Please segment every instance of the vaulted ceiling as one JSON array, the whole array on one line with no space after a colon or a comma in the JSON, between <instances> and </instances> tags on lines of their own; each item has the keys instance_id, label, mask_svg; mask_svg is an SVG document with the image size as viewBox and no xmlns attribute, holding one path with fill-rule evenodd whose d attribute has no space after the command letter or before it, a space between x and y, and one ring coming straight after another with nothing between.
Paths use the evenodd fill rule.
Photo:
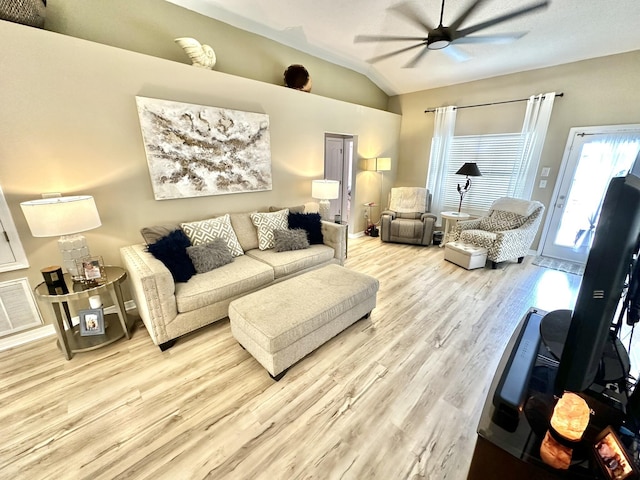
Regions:
<instances>
[{"instance_id":1,"label":"vaulted ceiling","mask_svg":"<svg viewBox=\"0 0 640 480\"><path fill-rule=\"evenodd\" d=\"M426 0L407 2L399 10L419 12L420 21L410 21L407 16L397 12L400 1L391 0L168 0L173 3L337 64L350 68L366 75L389 95L406 93L561 64L640 49L640 0L550 0L549 6L483 30L476 35L492 35L527 32L524 36L510 43L502 44L491 43L454 45L440 50L429 50L413 68L405 68L421 49L417 48L373 63L367 62L372 58L419 43L408 41L354 43L356 35L426 36L419 22L435 27L439 24L442 0ZM483 0L462 24L461 28L472 26L540 2L540 0ZM448 27L474 0L445 0L443 24Z\"/></svg>"}]
</instances>

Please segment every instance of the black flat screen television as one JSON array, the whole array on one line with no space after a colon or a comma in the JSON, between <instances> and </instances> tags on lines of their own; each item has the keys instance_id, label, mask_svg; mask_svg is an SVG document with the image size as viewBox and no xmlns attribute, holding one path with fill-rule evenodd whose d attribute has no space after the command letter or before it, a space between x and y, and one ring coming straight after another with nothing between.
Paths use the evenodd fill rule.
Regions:
<instances>
[{"instance_id":1,"label":"black flat screen television","mask_svg":"<svg viewBox=\"0 0 640 480\"><path fill-rule=\"evenodd\" d=\"M588 389L597 378L605 346L612 336L610 332L635 254L637 251L640 232L640 152L627 176L612 179L606 192L591 248L588 257L558 368L556 379L556 392L566 391L582 392Z\"/></svg>"}]
</instances>

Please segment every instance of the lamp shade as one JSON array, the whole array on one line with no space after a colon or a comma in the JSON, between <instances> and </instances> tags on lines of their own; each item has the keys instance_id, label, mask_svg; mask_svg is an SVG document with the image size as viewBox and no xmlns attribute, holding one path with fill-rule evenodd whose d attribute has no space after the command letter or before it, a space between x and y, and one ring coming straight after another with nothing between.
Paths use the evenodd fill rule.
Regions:
<instances>
[{"instance_id":1,"label":"lamp shade","mask_svg":"<svg viewBox=\"0 0 640 480\"><path fill-rule=\"evenodd\" d=\"M312 197L317 199L326 200L336 199L339 198L339 186L340 182L336 180L312 180Z\"/></svg>"},{"instance_id":2,"label":"lamp shade","mask_svg":"<svg viewBox=\"0 0 640 480\"><path fill-rule=\"evenodd\" d=\"M371 171L376 171L380 172L385 171L391 171L391 158L387 157L378 157L374 158L367 159L366 164L366 170Z\"/></svg>"},{"instance_id":3,"label":"lamp shade","mask_svg":"<svg viewBox=\"0 0 640 480\"><path fill-rule=\"evenodd\" d=\"M32 234L35 237L47 237L69 235L93 229L102 225L93 196L84 196L75 196L46 198L23 202L20 204Z\"/></svg>"},{"instance_id":4,"label":"lamp shade","mask_svg":"<svg viewBox=\"0 0 640 480\"><path fill-rule=\"evenodd\" d=\"M385 157L383 158L376 158L376 166L375 170L378 171L390 171L391 169L391 158Z\"/></svg>"},{"instance_id":5,"label":"lamp shade","mask_svg":"<svg viewBox=\"0 0 640 480\"><path fill-rule=\"evenodd\" d=\"M481 172L480 172L476 163L474 162L467 162L469 163L464 163L462 167L455 173L459 175L474 176L482 176Z\"/></svg>"}]
</instances>

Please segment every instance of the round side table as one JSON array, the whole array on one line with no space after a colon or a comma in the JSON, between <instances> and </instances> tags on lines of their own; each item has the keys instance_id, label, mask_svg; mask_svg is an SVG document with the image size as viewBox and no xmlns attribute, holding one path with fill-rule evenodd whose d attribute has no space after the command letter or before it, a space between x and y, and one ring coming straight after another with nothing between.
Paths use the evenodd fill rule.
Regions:
<instances>
[{"instance_id":1,"label":"round side table","mask_svg":"<svg viewBox=\"0 0 640 480\"><path fill-rule=\"evenodd\" d=\"M444 247L449 240L450 235L452 234L458 221L463 220L467 220L471 218L469 214L452 211L445 211L441 212L441 216L445 223L444 226L444 233L443 240L440 245L440 247Z\"/></svg>"},{"instance_id":2,"label":"round side table","mask_svg":"<svg viewBox=\"0 0 640 480\"><path fill-rule=\"evenodd\" d=\"M64 281L69 293L63 294L51 294L45 281L33 289L38 300L49 305L53 323L58 339L58 345L68 361L77 353L93 350L109 344L126 336L127 340L131 337L128 319L121 290L121 283L126 279L127 273L123 268L115 266L104 266L106 280L98 285L91 285L73 282L69 274L64 274ZM117 313L104 315L105 329L104 334L81 336L79 325L72 326L72 312L73 302L84 301L88 309L89 296L109 294Z\"/></svg>"}]
</instances>

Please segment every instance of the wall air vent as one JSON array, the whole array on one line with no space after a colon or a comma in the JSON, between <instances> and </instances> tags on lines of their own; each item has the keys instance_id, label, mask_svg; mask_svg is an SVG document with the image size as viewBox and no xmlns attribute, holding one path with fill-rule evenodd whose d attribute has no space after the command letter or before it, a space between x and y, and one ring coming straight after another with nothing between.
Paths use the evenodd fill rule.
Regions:
<instances>
[{"instance_id":1,"label":"wall air vent","mask_svg":"<svg viewBox=\"0 0 640 480\"><path fill-rule=\"evenodd\" d=\"M42 320L29 286L27 279L23 278L4 282L0 282L0 337L27 329L39 326L43 324Z\"/></svg>"}]
</instances>

